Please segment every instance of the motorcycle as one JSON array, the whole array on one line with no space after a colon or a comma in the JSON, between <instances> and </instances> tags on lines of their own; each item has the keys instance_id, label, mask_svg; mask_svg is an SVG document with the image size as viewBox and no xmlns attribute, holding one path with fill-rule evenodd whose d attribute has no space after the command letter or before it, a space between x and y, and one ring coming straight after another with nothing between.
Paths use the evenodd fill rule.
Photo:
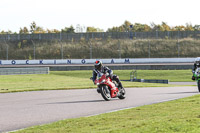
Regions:
<instances>
[{"instance_id":1,"label":"motorcycle","mask_svg":"<svg viewBox=\"0 0 200 133\"><path fill-rule=\"evenodd\" d=\"M196 80L199 92L200 92L200 68L197 68L193 74L193 76L195 79Z\"/></svg>"},{"instance_id":2,"label":"motorcycle","mask_svg":"<svg viewBox=\"0 0 200 133\"><path fill-rule=\"evenodd\" d=\"M104 74L105 73L98 72L97 76L97 80L96 78L95 83L98 87L99 91L104 99L107 101L111 100L113 98L118 97L120 99L124 99L125 97L125 93L126 93L124 88L119 87L121 88L119 88L117 83L116 81L112 81L108 73Z\"/></svg>"}]
</instances>

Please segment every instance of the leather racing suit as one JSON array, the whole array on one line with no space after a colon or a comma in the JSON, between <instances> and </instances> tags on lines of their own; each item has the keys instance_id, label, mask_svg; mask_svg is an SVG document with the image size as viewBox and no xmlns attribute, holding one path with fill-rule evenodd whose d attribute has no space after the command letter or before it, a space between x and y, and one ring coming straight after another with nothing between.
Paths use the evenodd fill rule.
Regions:
<instances>
[{"instance_id":1,"label":"leather racing suit","mask_svg":"<svg viewBox=\"0 0 200 133\"><path fill-rule=\"evenodd\" d=\"M109 73L111 80L115 80L118 84L120 86L117 86L123 88L122 83L120 81L118 76L117 75L113 75L113 71L107 67L106 66L102 66L100 70L100 71L96 69L93 70L93 78L92 78L94 83L95 79L96 80L98 72L105 73Z\"/></svg>"}]
</instances>

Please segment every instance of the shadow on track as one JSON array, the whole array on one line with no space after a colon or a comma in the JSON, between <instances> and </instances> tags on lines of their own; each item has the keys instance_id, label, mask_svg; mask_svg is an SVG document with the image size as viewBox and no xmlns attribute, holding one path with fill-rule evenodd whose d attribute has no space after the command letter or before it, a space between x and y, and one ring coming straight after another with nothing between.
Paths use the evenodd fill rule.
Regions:
<instances>
[{"instance_id":1,"label":"shadow on track","mask_svg":"<svg viewBox=\"0 0 200 133\"><path fill-rule=\"evenodd\" d=\"M97 102L95 103L100 102L105 102L105 100L91 100L89 101L74 101L66 102L62 102L48 103L45 104L69 104L74 103L72 104L77 103L88 103L95 102L93 103Z\"/></svg>"}]
</instances>

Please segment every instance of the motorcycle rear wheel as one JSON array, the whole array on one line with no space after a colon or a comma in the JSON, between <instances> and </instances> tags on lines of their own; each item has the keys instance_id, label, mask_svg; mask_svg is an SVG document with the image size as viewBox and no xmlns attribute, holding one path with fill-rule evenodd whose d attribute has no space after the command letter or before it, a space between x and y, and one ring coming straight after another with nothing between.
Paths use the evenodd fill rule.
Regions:
<instances>
[{"instance_id":1,"label":"motorcycle rear wheel","mask_svg":"<svg viewBox=\"0 0 200 133\"><path fill-rule=\"evenodd\" d=\"M126 92L124 88L121 88L120 92L120 96L117 97L120 99L125 99L126 95L125 97Z\"/></svg>"},{"instance_id":2,"label":"motorcycle rear wheel","mask_svg":"<svg viewBox=\"0 0 200 133\"><path fill-rule=\"evenodd\" d=\"M102 85L100 91L102 96L106 101L110 101L111 99L110 90L109 92L108 86L104 85L103 87Z\"/></svg>"},{"instance_id":3,"label":"motorcycle rear wheel","mask_svg":"<svg viewBox=\"0 0 200 133\"><path fill-rule=\"evenodd\" d=\"M200 93L200 80L199 79L197 83L198 85L198 89Z\"/></svg>"}]
</instances>

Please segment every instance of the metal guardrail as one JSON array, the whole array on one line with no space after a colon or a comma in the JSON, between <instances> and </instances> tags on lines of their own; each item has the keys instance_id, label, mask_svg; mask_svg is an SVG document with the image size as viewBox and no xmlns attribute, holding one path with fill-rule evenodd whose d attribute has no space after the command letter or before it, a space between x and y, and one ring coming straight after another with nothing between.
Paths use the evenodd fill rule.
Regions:
<instances>
[{"instance_id":1,"label":"metal guardrail","mask_svg":"<svg viewBox=\"0 0 200 133\"><path fill-rule=\"evenodd\" d=\"M49 67L35 67L33 68L0 68L0 75L18 75L33 74L49 74Z\"/></svg>"},{"instance_id":2,"label":"metal guardrail","mask_svg":"<svg viewBox=\"0 0 200 133\"><path fill-rule=\"evenodd\" d=\"M127 81L136 82L140 82L153 83L159 83L168 84L169 81L168 80L164 80L152 79L137 79L137 72L138 71L134 70L130 73L130 80L121 80L123 81Z\"/></svg>"},{"instance_id":3,"label":"metal guardrail","mask_svg":"<svg viewBox=\"0 0 200 133\"><path fill-rule=\"evenodd\" d=\"M159 83L168 84L169 82L169 80L158 80L154 79L156 80L152 79L134 79L132 80L120 80L122 81L126 81L135 82L139 82L152 83Z\"/></svg>"},{"instance_id":4,"label":"metal guardrail","mask_svg":"<svg viewBox=\"0 0 200 133\"><path fill-rule=\"evenodd\" d=\"M159 83L168 84L168 80L160 80L146 79L133 79L132 82L139 82L152 83Z\"/></svg>"},{"instance_id":5,"label":"metal guardrail","mask_svg":"<svg viewBox=\"0 0 200 133\"><path fill-rule=\"evenodd\" d=\"M130 80L133 81L133 79L137 79L137 70L133 70L130 74Z\"/></svg>"}]
</instances>

